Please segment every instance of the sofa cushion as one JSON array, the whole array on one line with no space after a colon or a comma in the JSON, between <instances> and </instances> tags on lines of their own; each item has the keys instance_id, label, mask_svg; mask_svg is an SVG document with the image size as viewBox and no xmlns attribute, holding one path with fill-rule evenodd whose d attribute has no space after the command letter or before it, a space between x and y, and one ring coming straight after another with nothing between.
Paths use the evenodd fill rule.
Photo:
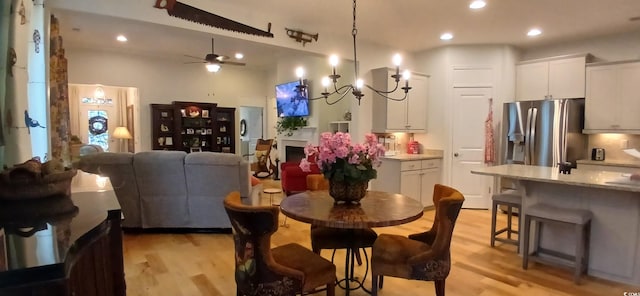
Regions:
<instances>
[{"instance_id":1,"label":"sofa cushion","mask_svg":"<svg viewBox=\"0 0 640 296\"><path fill-rule=\"evenodd\" d=\"M190 217L187 195L187 188L184 167L184 161L186 153L182 151L151 151L135 153L133 163L140 194L142 218L142 227L183 227L188 224Z\"/></svg>"},{"instance_id":2,"label":"sofa cushion","mask_svg":"<svg viewBox=\"0 0 640 296\"><path fill-rule=\"evenodd\" d=\"M81 156L77 164L77 168L86 172L109 177L116 196L121 207L124 218L122 222L122 227L129 228L141 227L141 211L138 186L135 180L135 172L133 166L133 154L126 152L118 153L100 152L102 153L89 154Z\"/></svg>"},{"instance_id":3,"label":"sofa cushion","mask_svg":"<svg viewBox=\"0 0 640 296\"><path fill-rule=\"evenodd\" d=\"M224 153L202 152L188 154L185 159L185 172L188 196L189 211L191 216L190 227L203 228L219 227L230 228L230 223L222 205L225 197L231 192L240 191L242 197L250 197L251 189L249 166L239 155Z\"/></svg>"}]
</instances>

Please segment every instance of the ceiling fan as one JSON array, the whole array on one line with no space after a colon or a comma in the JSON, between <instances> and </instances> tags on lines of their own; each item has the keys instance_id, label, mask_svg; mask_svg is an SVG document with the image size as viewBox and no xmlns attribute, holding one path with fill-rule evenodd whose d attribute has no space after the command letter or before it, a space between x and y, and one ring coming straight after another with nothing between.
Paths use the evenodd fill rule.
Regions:
<instances>
[{"instance_id":1,"label":"ceiling fan","mask_svg":"<svg viewBox=\"0 0 640 296\"><path fill-rule=\"evenodd\" d=\"M220 70L220 65L224 64L240 66L245 66L245 63L240 62L230 61L230 56L216 54L214 48L214 40L212 37L211 41L212 47L211 53L207 54L204 59L197 57L189 55L184 55L187 57L194 58L203 61L199 62L189 62L186 64L195 63L205 63L208 71L211 72L216 72Z\"/></svg>"}]
</instances>

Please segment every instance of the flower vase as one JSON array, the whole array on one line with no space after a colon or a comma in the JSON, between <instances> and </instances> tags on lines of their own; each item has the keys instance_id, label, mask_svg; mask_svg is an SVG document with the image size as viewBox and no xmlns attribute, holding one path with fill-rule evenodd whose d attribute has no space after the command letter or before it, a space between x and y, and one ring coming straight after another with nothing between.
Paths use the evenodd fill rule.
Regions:
<instances>
[{"instance_id":1,"label":"flower vase","mask_svg":"<svg viewBox=\"0 0 640 296\"><path fill-rule=\"evenodd\" d=\"M329 180L329 193L331 197L333 197L336 203L341 202L350 203L354 203L358 204L362 198L366 195L368 185L368 181L358 181L354 182L340 181Z\"/></svg>"}]
</instances>

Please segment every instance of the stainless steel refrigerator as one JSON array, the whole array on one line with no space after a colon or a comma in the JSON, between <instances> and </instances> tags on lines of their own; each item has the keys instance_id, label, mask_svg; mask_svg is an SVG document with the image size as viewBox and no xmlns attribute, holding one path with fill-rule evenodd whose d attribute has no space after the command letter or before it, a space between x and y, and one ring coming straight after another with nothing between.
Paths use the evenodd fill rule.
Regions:
<instances>
[{"instance_id":1,"label":"stainless steel refrigerator","mask_svg":"<svg viewBox=\"0 0 640 296\"><path fill-rule=\"evenodd\" d=\"M503 115L502 150L502 164L520 164L557 167L560 162L572 162L572 167L576 167L576 160L587 158L587 135L582 134L584 123L584 99L563 99L561 100L546 100L513 102L504 104Z\"/></svg>"}]
</instances>

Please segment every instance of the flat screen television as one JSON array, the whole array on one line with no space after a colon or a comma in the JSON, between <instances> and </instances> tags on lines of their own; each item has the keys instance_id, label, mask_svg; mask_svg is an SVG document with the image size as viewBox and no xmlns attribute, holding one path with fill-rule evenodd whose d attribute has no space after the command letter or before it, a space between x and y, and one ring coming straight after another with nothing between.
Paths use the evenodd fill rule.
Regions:
<instances>
[{"instance_id":1,"label":"flat screen television","mask_svg":"<svg viewBox=\"0 0 640 296\"><path fill-rule=\"evenodd\" d=\"M297 90L296 86L299 85L299 81L294 81L276 85L276 99L278 116L281 117L309 116L309 101L307 88L302 94Z\"/></svg>"}]
</instances>

